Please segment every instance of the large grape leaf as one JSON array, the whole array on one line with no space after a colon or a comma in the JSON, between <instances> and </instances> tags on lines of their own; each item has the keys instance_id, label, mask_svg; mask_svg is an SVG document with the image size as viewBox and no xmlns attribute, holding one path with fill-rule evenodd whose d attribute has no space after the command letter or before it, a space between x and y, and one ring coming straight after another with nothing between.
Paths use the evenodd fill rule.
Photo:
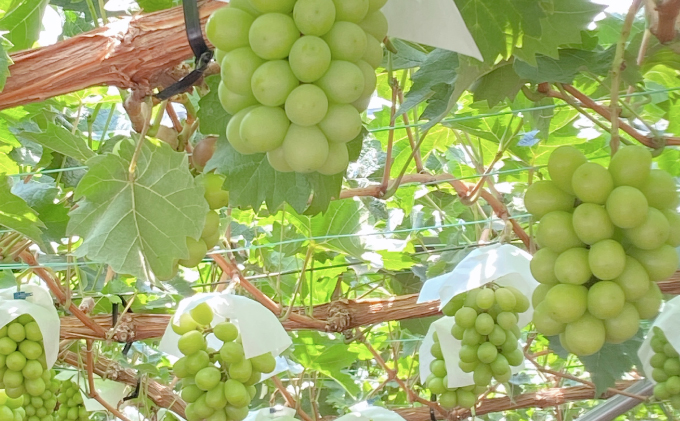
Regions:
<instances>
[{"instance_id":1,"label":"large grape leaf","mask_svg":"<svg viewBox=\"0 0 680 421\"><path fill-rule=\"evenodd\" d=\"M56 186L55 180L47 176L43 176L38 179L34 178L27 182L23 182L17 183L12 186L12 193L25 200L30 207L37 212L41 220L44 224L46 228L43 232L43 237L47 242L51 241L58 242L66 236L66 227L69 219L67 207L57 199L60 190Z\"/></svg>"},{"instance_id":2,"label":"large grape leaf","mask_svg":"<svg viewBox=\"0 0 680 421\"><path fill-rule=\"evenodd\" d=\"M48 148L75 159L84 162L96 155L88 146L84 138L74 134L62 127L49 122L47 126L43 131L34 127L39 131L20 131L17 135L30 140Z\"/></svg>"},{"instance_id":3,"label":"large grape leaf","mask_svg":"<svg viewBox=\"0 0 680 421\"><path fill-rule=\"evenodd\" d=\"M45 227L43 223L38 217L37 213L32 209L28 205L23 199L15 195L11 191L11 185L9 177L2 175L0 178L0 203L3 203L0 207L0 224L24 235L42 246L43 245L41 228Z\"/></svg>"},{"instance_id":4,"label":"large grape leaf","mask_svg":"<svg viewBox=\"0 0 680 421\"><path fill-rule=\"evenodd\" d=\"M88 161L89 170L75 190L75 199L79 200L77 208L71 212L67 235L77 235L83 238L83 242L76 252L79 257L86 256L94 261L109 264L117 272L148 279L172 277L175 259L188 257L186 237L199 238L209 208L203 196L203 187L197 186L188 168L186 154L173 151L170 146L162 142L144 141L137 163L136 176L131 180L128 171L135 146L132 142L122 141L118 152L95 157Z\"/></svg>"},{"instance_id":5,"label":"large grape leaf","mask_svg":"<svg viewBox=\"0 0 680 421\"><path fill-rule=\"evenodd\" d=\"M8 52L11 47L11 43L7 40L0 34L0 93L3 89L9 74L9 66L14 63L9 56Z\"/></svg>"},{"instance_id":6,"label":"large grape leaf","mask_svg":"<svg viewBox=\"0 0 680 421\"><path fill-rule=\"evenodd\" d=\"M638 357L637 352L643 340L644 333L640 330L632 339L620 344L614 344L606 343L601 350L592 355L578 358L583 362L585 369L589 372L596 389L596 395L598 396L614 385L616 381L621 379L623 375L629 372L634 366L641 367L641 363Z\"/></svg>"},{"instance_id":7,"label":"large grape leaf","mask_svg":"<svg viewBox=\"0 0 680 421\"><path fill-rule=\"evenodd\" d=\"M356 257L360 257L365 250L362 245L361 237L357 235L366 219L367 216L365 210L360 202L350 199L346 199L332 202L326 212L322 215L317 215L311 219L311 230L313 236L322 238L316 242L325 245L330 248L341 251Z\"/></svg>"},{"instance_id":8,"label":"large grape leaf","mask_svg":"<svg viewBox=\"0 0 680 421\"><path fill-rule=\"evenodd\" d=\"M216 151L206 166L206 172L215 169L226 176L224 188L230 192L230 204L234 206L243 206L258 209L264 201L270 210L275 210L284 202L290 204L297 212L301 213L308 209L310 198L314 195L313 203L315 212L326 210L331 199L339 196L342 178L342 174L331 176L325 176L318 173L305 174L276 172L269 164L265 154L243 155L234 150L224 136L220 136L216 145Z\"/></svg>"},{"instance_id":9,"label":"large grape leaf","mask_svg":"<svg viewBox=\"0 0 680 421\"><path fill-rule=\"evenodd\" d=\"M7 31L6 38L11 42L13 46L9 51L16 51L31 48L39 36L41 30L43 15L49 1L47 0L14 0L11 4L6 14L0 20L0 32Z\"/></svg>"}]
</instances>

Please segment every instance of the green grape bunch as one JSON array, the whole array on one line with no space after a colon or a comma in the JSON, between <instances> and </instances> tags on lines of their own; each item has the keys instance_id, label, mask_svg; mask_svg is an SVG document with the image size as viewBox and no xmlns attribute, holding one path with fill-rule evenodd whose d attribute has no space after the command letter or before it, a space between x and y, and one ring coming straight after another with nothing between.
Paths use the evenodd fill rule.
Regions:
<instances>
[{"instance_id":1,"label":"green grape bunch","mask_svg":"<svg viewBox=\"0 0 680 421\"><path fill-rule=\"evenodd\" d=\"M654 397L660 400L670 400L671 405L676 409L680 409L680 356L673 346L668 341L662 330L655 325L652 329L652 337L650 343L652 349L654 353L649 362L653 369L651 375L652 379L657 383L654 387L653 391Z\"/></svg>"},{"instance_id":2,"label":"green grape bunch","mask_svg":"<svg viewBox=\"0 0 680 421\"><path fill-rule=\"evenodd\" d=\"M554 150L548 160L548 170L551 180L536 181L527 189L524 200L527 211L540 220L535 239L540 247L531 261L531 273L540 284L531 298L535 309L533 321L537 331L547 336L559 335L562 346L571 353L581 356L595 354L606 343L621 343L631 338L637 333L641 319L651 319L657 315L662 302L662 294L656 282L668 279L677 269L679 261L675 247L680 246L680 215L675 211L680 201L674 178L664 170L652 168L652 155L646 148L639 146L625 146L613 156L608 168L588 160L582 152L571 146L563 146Z\"/></svg>"},{"instance_id":3,"label":"green grape bunch","mask_svg":"<svg viewBox=\"0 0 680 421\"><path fill-rule=\"evenodd\" d=\"M4 389L0 389L0 420L7 421L24 421L26 418L26 412L23 406L25 397L21 396L18 398L9 398Z\"/></svg>"},{"instance_id":4,"label":"green grape bunch","mask_svg":"<svg viewBox=\"0 0 680 421\"><path fill-rule=\"evenodd\" d=\"M42 375L42 379L45 383L46 387L42 394L36 395L28 392L24 394L24 408L26 416L26 421L59 421L58 415L55 412L57 405L57 396L60 384L54 377L55 373L54 370L45 370Z\"/></svg>"},{"instance_id":5,"label":"green grape bunch","mask_svg":"<svg viewBox=\"0 0 680 421\"><path fill-rule=\"evenodd\" d=\"M90 419L89 414L85 407L80 389L77 383L71 380L62 381L57 399L59 406L57 412L59 421L86 421Z\"/></svg>"},{"instance_id":6,"label":"green grape bunch","mask_svg":"<svg viewBox=\"0 0 680 421\"><path fill-rule=\"evenodd\" d=\"M175 376L181 379L181 397L187 403L186 412L187 421L241 421L248 415L250 403L256 393L255 384L260 381L262 373L270 373L276 368L276 361L271 352L246 359L238 326L228 321L219 323L210 329L214 314L208 304L202 303L180 316L178 325L173 324L172 329L181 336L178 342L178 348L184 356L175 362L173 369ZM223 343L219 350L209 348L205 337L211 333Z\"/></svg>"},{"instance_id":7,"label":"green grape bunch","mask_svg":"<svg viewBox=\"0 0 680 421\"><path fill-rule=\"evenodd\" d=\"M350 161L346 143L360 136L363 127L361 112L366 110L377 83L376 71L383 59L382 41L387 35L387 20L380 10L388 0L235 0L227 7L215 11L206 25L207 37L216 48L216 58L220 64L222 80L217 91L222 107L232 116L226 130L227 138L232 147L241 154L267 153L268 163L277 171L304 173L318 172L329 176L345 171Z\"/></svg>"},{"instance_id":8,"label":"green grape bunch","mask_svg":"<svg viewBox=\"0 0 680 421\"><path fill-rule=\"evenodd\" d=\"M458 295L448 302L442 310L444 314L456 318L451 333L454 338L461 341L461 347L459 353L459 366L463 372L473 373L474 385L453 390L447 388L448 381L443 349L437 335L430 351L435 358L430 365L432 375L427 380L426 385L431 392L440 395L440 404L446 408L459 406L468 408L474 406L477 396L485 391L493 380L502 383L508 382L512 375L511 366L520 366L525 358L518 343L521 333L518 324L519 314L527 311L530 306L529 300L521 291L511 286L502 286L492 283Z\"/></svg>"}]
</instances>

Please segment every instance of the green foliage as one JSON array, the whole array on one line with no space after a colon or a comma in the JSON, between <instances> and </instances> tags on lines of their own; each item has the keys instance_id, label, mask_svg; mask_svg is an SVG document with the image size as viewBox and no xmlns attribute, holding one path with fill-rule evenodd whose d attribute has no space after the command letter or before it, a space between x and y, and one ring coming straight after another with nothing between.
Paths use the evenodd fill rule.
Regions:
<instances>
[{"instance_id":1,"label":"green foliage","mask_svg":"<svg viewBox=\"0 0 680 421\"><path fill-rule=\"evenodd\" d=\"M8 51L18 51L32 47L33 43L37 41L41 28L41 24L44 11L48 4L48 0L12 0L5 9L6 13L0 19L0 32L7 31L4 37L11 42L12 46Z\"/></svg>"},{"instance_id":2,"label":"green foliage","mask_svg":"<svg viewBox=\"0 0 680 421\"><path fill-rule=\"evenodd\" d=\"M11 193L10 178L1 175L0 180L0 202L2 205L0 208L0 224L7 228L18 232L37 242L42 245L41 230L44 226L43 222L39 219L37 213L27 205L26 201Z\"/></svg>"}]
</instances>

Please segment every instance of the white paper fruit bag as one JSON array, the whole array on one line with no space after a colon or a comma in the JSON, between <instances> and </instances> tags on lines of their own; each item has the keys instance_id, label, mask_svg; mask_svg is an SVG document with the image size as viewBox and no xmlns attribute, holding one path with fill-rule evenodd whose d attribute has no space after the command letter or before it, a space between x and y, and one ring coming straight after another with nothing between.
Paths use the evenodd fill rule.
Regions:
<instances>
[{"instance_id":1,"label":"white paper fruit bag","mask_svg":"<svg viewBox=\"0 0 680 421\"><path fill-rule=\"evenodd\" d=\"M86 392L89 386L86 372L79 373L75 371L61 371L55 377L56 380L63 381L70 380L78 384L85 408L88 412L103 411L108 410L103 406L96 399L90 398ZM113 407L117 407L119 402L126 396L127 385L110 380L106 380L94 374L94 383L96 391L102 399Z\"/></svg>"},{"instance_id":2,"label":"white paper fruit bag","mask_svg":"<svg viewBox=\"0 0 680 421\"><path fill-rule=\"evenodd\" d=\"M651 346L651 340L654 335L653 332L655 327L662 330L668 342L676 351L680 351L680 325L677 320L680 320L680 296L668 301L664 304L663 309L650 328L643 342L638 351L638 356L643 365L643 370L647 378L652 382L656 383L652 377L652 373L653 369L650 363L651 358L655 353Z\"/></svg>"}]
</instances>

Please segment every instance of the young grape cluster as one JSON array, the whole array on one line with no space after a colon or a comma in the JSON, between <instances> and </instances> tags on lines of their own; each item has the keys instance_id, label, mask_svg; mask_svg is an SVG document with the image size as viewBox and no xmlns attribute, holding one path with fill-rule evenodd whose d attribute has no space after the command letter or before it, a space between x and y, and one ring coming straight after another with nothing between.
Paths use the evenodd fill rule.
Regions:
<instances>
[{"instance_id":1,"label":"young grape cluster","mask_svg":"<svg viewBox=\"0 0 680 421\"><path fill-rule=\"evenodd\" d=\"M445 315L455 317L455 322L451 330L452 337L461 341L461 348L459 352L459 366L465 373L473 373L474 385L453 390L446 387L448 383L444 354L437 336L430 352L435 358L430 366L432 374L427 380L426 385L431 392L439 395L440 404L446 408L459 406L468 408L474 406L477 396L486 390L493 379L499 382L508 382L512 374L510 366L519 366L524 360L522 349L517 345L521 334L518 324L518 315L528 310L530 304L528 299L515 287L490 284L456 296L441 309Z\"/></svg>"},{"instance_id":2,"label":"young grape cluster","mask_svg":"<svg viewBox=\"0 0 680 421\"><path fill-rule=\"evenodd\" d=\"M276 367L276 359L269 353L246 359L238 328L230 322L223 322L216 325L211 329L210 325L213 319L213 312L205 302L180 316L178 325L172 324L173 330L181 336L178 343L179 350L184 356L175 363L173 369L176 376L182 380L181 398L188 403L186 410L186 421L241 421L248 415L250 402L256 393L255 384L260 381L261 373L271 373ZM219 350L208 348L205 336L212 332L223 344Z\"/></svg>"},{"instance_id":3,"label":"young grape cluster","mask_svg":"<svg viewBox=\"0 0 680 421\"><path fill-rule=\"evenodd\" d=\"M346 143L359 136L362 128L361 112L367 108L377 80L375 70L382 62L383 50L381 44L387 33L387 20L380 10L387 0L238 0L212 14L206 26L207 37L217 48L216 56L221 65L222 80L218 92L222 106L232 117L227 126L227 140L241 154L267 153L268 161L275 170L285 172L336 174L346 170L349 160Z\"/></svg>"},{"instance_id":4,"label":"young grape cluster","mask_svg":"<svg viewBox=\"0 0 680 421\"><path fill-rule=\"evenodd\" d=\"M24 400L23 396L14 399L9 397L3 389L0 389L0 420L7 421L24 421L26 418L26 413L23 404Z\"/></svg>"},{"instance_id":5,"label":"young grape cluster","mask_svg":"<svg viewBox=\"0 0 680 421\"><path fill-rule=\"evenodd\" d=\"M654 396L660 400L670 400L670 402L675 409L680 409L680 357L678 353L674 348L667 340L666 336L660 328L656 326L652 328L653 335L650 344L655 354L650 358L650 364L653 368L651 375L656 384L653 390Z\"/></svg>"},{"instance_id":6,"label":"young grape cluster","mask_svg":"<svg viewBox=\"0 0 680 421\"><path fill-rule=\"evenodd\" d=\"M55 414L55 409L57 405L57 395L59 388L59 382L54 379L55 372L52 370L45 370L41 379L45 382L46 386L42 393L38 395L28 392L24 394L24 408L26 416L26 421L55 421L59 419Z\"/></svg>"},{"instance_id":7,"label":"young grape cluster","mask_svg":"<svg viewBox=\"0 0 680 421\"><path fill-rule=\"evenodd\" d=\"M89 420L89 415L83 403L83 399L78 384L71 380L62 381L57 400L59 403L59 407L57 411L58 419L61 421L85 421Z\"/></svg>"},{"instance_id":8,"label":"young grape cluster","mask_svg":"<svg viewBox=\"0 0 680 421\"><path fill-rule=\"evenodd\" d=\"M608 169L587 159L577 148L562 145L551 154L547 167L552 181L539 181L529 186L524 199L527 210L540 220L535 238L540 248L531 261L531 273L540 284L532 298L535 309L533 321L537 330L547 336L558 335L564 348L577 355L590 355L601 349L605 342L620 343L634 336L638 330L640 319L652 319L659 311L663 295L656 283L670 277L678 267L678 256L674 247L680 246L680 217L675 209L679 201L674 178L662 169L651 169L652 157L649 151L640 146L628 146L618 151L612 158Z\"/></svg>"},{"instance_id":9,"label":"young grape cluster","mask_svg":"<svg viewBox=\"0 0 680 421\"><path fill-rule=\"evenodd\" d=\"M189 250L189 257L185 259L179 259L177 264L187 267L195 267L202 261L208 251L218 243L220 236L219 228L220 218L216 210L228 205L229 193L221 188L225 180L225 176L213 173L207 173L202 176L202 182L205 188L204 196L208 203L211 210L207 213L205 223L200 238L197 240L187 236L187 246Z\"/></svg>"}]
</instances>

